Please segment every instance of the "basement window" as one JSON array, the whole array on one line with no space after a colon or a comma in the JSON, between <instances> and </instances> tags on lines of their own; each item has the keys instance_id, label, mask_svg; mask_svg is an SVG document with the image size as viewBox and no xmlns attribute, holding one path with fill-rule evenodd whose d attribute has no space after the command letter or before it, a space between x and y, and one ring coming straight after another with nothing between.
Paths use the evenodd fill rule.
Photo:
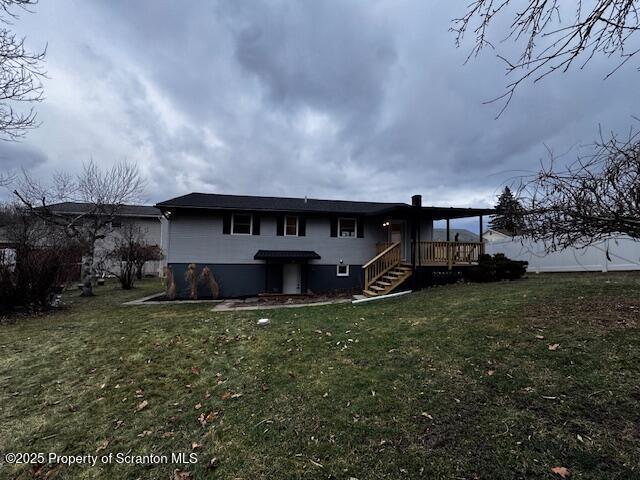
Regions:
<instances>
[{"instance_id":1,"label":"basement window","mask_svg":"<svg viewBox=\"0 0 640 480\"><path fill-rule=\"evenodd\" d=\"M339 277L348 277L349 275L349 265L338 264L337 267L337 271L336 275Z\"/></svg>"}]
</instances>

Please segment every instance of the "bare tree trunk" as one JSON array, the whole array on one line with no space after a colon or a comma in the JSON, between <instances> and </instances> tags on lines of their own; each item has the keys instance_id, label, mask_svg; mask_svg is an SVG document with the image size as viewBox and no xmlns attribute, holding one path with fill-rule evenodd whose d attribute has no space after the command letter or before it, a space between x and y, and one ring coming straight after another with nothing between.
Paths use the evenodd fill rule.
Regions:
<instances>
[{"instance_id":1,"label":"bare tree trunk","mask_svg":"<svg viewBox=\"0 0 640 480\"><path fill-rule=\"evenodd\" d=\"M82 296L93 296L93 286L92 282L93 278L93 266L95 254L95 245L92 243L89 248L89 250L85 256L83 256L82 273L83 279Z\"/></svg>"},{"instance_id":2,"label":"bare tree trunk","mask_svg":"<svg viewBox=\"0 0 640 480\"><path fill-rule=\"evenodd\" d=\"M140 263L142 264L138 264L136 268L136 276L138 280L141 280L143 276L143 271L144 263Z\"/></svg>"}]
</instances>

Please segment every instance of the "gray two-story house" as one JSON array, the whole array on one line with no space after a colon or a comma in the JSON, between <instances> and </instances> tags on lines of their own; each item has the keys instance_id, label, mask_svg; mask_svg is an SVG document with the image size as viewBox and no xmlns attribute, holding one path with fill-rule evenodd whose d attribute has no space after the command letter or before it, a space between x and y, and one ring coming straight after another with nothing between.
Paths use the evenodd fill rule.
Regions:
<instances>
[{"instance_id":1,"label":"gray two-story house","mask_svg":"<svg viewBox=\"0 0 640 480\"><path fill-rule=\"evenodd\" d=\"M167 263L175 280L179 297L187 297L189 293L185 278L187 267L194 263L199 271L207 265L220 286L220 297L239 297L270 293L294 294L342 291L363 292L370 296L388 293L408 280L417 267L451 268L455 266L472 264L482 252L483 244L479 242L432 241L434 220L457 218L475 216L490 215L494 210L422 206L421 195L414 195L411 204L248 196L192 193L156 204L168 220L166 242ZM207 296L203 285L201 296Z\"/></svg>"}]
</instances>

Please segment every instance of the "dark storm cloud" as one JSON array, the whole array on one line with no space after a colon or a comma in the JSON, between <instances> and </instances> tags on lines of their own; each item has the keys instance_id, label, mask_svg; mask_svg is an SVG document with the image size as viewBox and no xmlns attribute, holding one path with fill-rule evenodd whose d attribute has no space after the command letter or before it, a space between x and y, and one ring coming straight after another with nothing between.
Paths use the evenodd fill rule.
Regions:
<instances>
[{"instance_id":1,"label":"dark storm cloud","mask_svg":"<svg viewBox=\"0 0 640 480\"><path fill-rule=\"evenodd\" d=\"M151 0L136 2L117 1L40 3L37 13L20 20L31 42L49 42L47 100L39 109L44 125L20 147L47 153L31 163L43 176L55 169L75 169L91 156L105 163L125 158L138 163L149 180L149 200L155 201L194 190L406 201L411 193L422 192L429 204L488 205L501 183L515 174L535 168L547 145L559 151L593 140L599 123L612 130L627 130L640 105L636 89L638 74L631 66L604 83L602 79L612 66L606 59L597 59L584 71L555 76L535 85L524 84L503 116L493 119L501 105L481 103L502 93L505 84L504 67L491 51L463 66L470 45L456 50L449 23L465 6L456 2L382 1L230 1L181 3ZM502 44L503 53L515 53L515 46Z\"/></svg>"},{"instance_id":2,"label":"dark storm cloud","mask_svg":"<svg viewBox=\"0 0 640 480\"><path fill-rule=\"evenodd\" d=\"M32 146L26 145L22 143L8 142L0 142L0 171L10 171L14 172L23 168L30 169L45 164L47 160L45 153Z\"/></svg>"}]
</instances>

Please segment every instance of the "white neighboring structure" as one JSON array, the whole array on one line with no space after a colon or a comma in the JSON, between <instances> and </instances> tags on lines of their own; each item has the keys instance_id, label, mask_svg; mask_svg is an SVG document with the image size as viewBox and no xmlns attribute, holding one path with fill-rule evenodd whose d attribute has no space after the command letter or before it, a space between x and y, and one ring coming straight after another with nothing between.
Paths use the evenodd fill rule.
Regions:
<instances>
[{"instance_id":1,"label":"white neighboring structure","mask_svg":"<svg viewBox=\"0 0 640 480\"><path fill-rule=\"evenodd\" d=\"M499 230L490 228L483 233L483 241L488 242L500 242L512 240L512 236L506 232Z\"/></svg>"},{"instance_id":2,"label":"white neighboring structure","mask_svg":"<svg viewBox=\"0 0 640 480\"><path fill-rule=\"evenodd\" d=\"M544 246L541 242L534 242L519 237L515 237L500 241L488 241L485 246L485 253L490 254L503 253L509 258L515 260L523 260L529 262L528 271L535 273L547 272L618 271L640 270L640 242L626 236L621 236L606 240L585 248L571 248L546 254Z\"/></svg>"},{"instance_id":3,"label":"white neighboring structure","mask_svg":"<svg viewBox=\"0 0 640 480\"><path fill-rule=\"evenodd\" d=\"M156 207L144 205L123 205L118 215L118 220L113 222L111 226L111 233L107 237L96 244L96 261L98 261L103 253L112 247L115 237L121 229L127 225L134 225L140 229L146 243L160 246L166 256L167 220ZM58 214L71 215L81 215L87 212L91 207L87 204L72 202L64 202L52 205L47 208ZM163 276L166 259L159 261L149 261L143 266L143 275Z\"/></svg>"}]
</instances>

